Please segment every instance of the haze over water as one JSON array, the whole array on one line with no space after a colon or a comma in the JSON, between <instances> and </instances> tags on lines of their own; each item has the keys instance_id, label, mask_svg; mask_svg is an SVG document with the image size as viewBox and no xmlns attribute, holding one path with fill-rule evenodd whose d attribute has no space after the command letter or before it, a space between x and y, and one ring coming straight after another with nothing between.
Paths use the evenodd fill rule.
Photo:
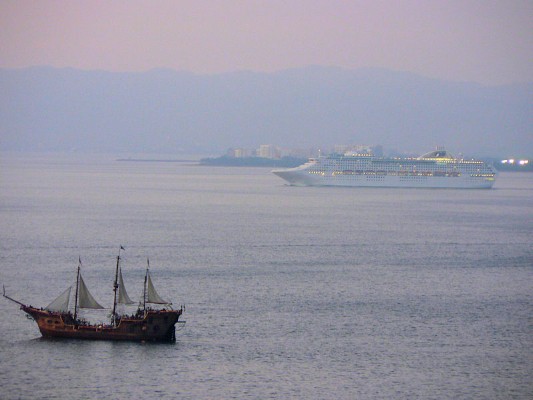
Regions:
<instances>
[{"instance_id":1,"label":"haze over water","mask_svg":"<svg viewBox=\"0 0 533 400\"><path fill-rule=\"evenodd\" d=\"M142 287L146 258L150 257L152 277L160 295L186 307L186 327L178 333L175 345L43 340L34 321L27 320L17 306L4 299L0 300L0 384L3 398L85 399L90 398L201 398L412 399L524 399L532 397L533 350L532 291L533 174L501 173L493 190L450 190L288 187L267 169L206 167L182 163L147 163L119 162L109 156L17 155L3 153L0 158L0 280L9 295L35 306L45 306L75 280L76 263L81 255L85 281L100 304L111 306L115 259L120 244L124 246L123 273L130 297L137 299ZM91 317L106 319L105 313Z\"/></svg>"}]
</instances>

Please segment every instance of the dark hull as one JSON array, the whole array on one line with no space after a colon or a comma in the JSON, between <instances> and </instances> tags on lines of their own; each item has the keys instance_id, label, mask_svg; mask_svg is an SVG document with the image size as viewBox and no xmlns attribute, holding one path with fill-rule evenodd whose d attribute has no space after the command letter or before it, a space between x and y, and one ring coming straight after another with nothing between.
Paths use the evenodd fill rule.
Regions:
<instances>
[{"instance_id":1,"label":"dark hull","mask_svg":"<svg viewBox=\"0 0 533 400\"><path fill-rule=\"evenodd\" d=\"M118 322L117 326L84 324L79 321L74 321L70 315L39 309L29 306L22 305L21 309L31 316L37 323L43 337L94 340L133 341L175 342L175 326L183 310L149 310L139 317L124 317Z\"/></svg>"}]
</instances>

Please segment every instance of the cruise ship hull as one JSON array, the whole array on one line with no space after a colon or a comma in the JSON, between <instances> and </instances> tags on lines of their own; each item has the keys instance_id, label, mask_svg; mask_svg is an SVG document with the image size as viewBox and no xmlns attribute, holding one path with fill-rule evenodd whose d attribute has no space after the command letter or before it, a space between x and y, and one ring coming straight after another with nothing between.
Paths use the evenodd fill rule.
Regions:
<instances>
[{"instance_id":1,"label":"cruise ship hull","mask_svg":"<svg viewBox=\"0 0 533 400\"><path fill-rule=\"evenodd\" d=\"M455 158L444 150L440 149L416 158L389 158L375 157L371 154L347 153L343 155L334 154L313 159L302 165L294 168L273 170L272 172L294 186L331 186L364 187L437 188L490 189L494 185L496 174L495 169L482 161L461 159Z\"/></svg>"},{"instance_id":2,"label":"cruise ship hull","mask_svg":"<svg viewBox=\"0 0 533 400\"><path fill-rule=\"evenodd\" d=\"M314 175L309 173L305 170L294 168L296 169L278 170L271 171L276 175L282 178L293 186L333 186L356 187L374 187L407 188L446 188L479 189L490 189L494 184L494 178L476 177L461 177L411 176L369 175L360 174L362 175Z\"/></svg>"}]
</instances>

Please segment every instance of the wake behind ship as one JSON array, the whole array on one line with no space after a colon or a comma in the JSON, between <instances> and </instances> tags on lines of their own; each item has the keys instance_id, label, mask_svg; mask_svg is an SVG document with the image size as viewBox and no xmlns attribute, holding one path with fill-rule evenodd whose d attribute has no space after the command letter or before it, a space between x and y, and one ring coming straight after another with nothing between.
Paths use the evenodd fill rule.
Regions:
<instances>
[{"instance_id":1,"label":"wake behind ship","mask_svg":"<svg viewBox=\"0 0 533 400\"><path fill-rule=\"evenodd\" d=\"M415 188L447 188L490 189L494 184L497 173L493 166L479 160L466 160L462 158L456 158L441 147L436 150L425 154L417 158L390 158L376 157L370 153L347 152L343 154L332 154L311 159L307 163L295 168L273 170L272 172L287 181L290 185L301 186L337 186L360 187L392 187Z\"/></svg>"}]
</instances>

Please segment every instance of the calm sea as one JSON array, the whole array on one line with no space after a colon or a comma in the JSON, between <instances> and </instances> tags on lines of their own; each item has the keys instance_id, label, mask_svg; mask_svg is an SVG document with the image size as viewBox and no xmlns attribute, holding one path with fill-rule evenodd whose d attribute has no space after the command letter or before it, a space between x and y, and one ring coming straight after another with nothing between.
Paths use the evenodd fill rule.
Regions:
<instances>
[{"instance_id":1,"label":"calm sea","mask_svg":"<svg viewBox=\"0 0 533 400\"><path fill-rule=\"evenodd\" d=\"M147 256L159 295L186 306L186 327L177 333L176 344L152 344L41 340L36 324L26 318L16 305L0 297L0 399L94 399L99 398L226 399L532 399L533 393L533 174L501 173L493 190L451 190L289 187L265 168L204 167L188 163L120 162L109 156L24 155L2 154L0 164L0 280L9 295L29 304L45 306L74 281L78 258L82 257L84 278L96 299L107 306L111 305L115 258L123 244L123 274L131 298L139 298ZM106 319L106 313L89 317Z\"/></svg>"}]
</instances>

